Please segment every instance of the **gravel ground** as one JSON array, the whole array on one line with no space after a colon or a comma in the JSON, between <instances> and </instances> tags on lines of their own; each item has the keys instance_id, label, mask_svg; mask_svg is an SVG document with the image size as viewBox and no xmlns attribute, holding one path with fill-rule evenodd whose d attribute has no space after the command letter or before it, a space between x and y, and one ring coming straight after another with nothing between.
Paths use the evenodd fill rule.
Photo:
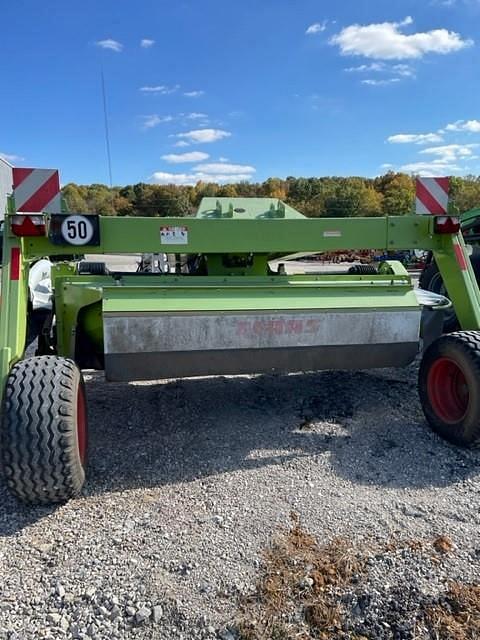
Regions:
<instances>
[{"instance_id":1,"label":"gravel ground","mask_svg":"<svg viewBox=\"0 0 480 640\"><path fill-rule=\"evenodd\" d=\"M420 594L437 594L449 578L468 582L479 580L479 452L456 449L427 430L416 394L416 365L406 369L368 372L325 372L312 374L176 380L131 384L106 384L98 372L86 375L91 435L89 477L83 496L57 508L25 508L0 487L0 639L56 638L185 638L233 638L239 598L253 591L262 567L262 552L279 527L289 526L291 511L298 514L304 527L324 543L339 535L359 544L399 539L429 540L442 535L452 539L455 551L434 562L420 554L404 553L372 559L373 593L368 594L368 615L381 616L381 606L370 606L382 589L418 589ZM367 637L399 637L384 628L384 635Z\"/></svg>"}]
</instances>

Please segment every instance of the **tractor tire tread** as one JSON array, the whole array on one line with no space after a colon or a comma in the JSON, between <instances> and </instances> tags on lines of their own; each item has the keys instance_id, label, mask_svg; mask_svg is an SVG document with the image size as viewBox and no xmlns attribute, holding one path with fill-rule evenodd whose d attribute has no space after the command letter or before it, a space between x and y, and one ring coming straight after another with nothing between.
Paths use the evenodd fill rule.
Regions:
<instances>
[{"instance_id":1,"label":"tractor tire tread","mask_svg":"<svg viewBox=\"0 0 480 640\"><path fill-rule=\"evenodd\" d=\"M13 366L8 377L4 395L0 444L3 471L8 487L22 501L39 504L65 501L79 493L84 482L85 472L78 453L76 415L76 406L78 386L83 384L82 376L74 361L54 356L37 356L20 361Z\"/></svg>"}]
</instances>

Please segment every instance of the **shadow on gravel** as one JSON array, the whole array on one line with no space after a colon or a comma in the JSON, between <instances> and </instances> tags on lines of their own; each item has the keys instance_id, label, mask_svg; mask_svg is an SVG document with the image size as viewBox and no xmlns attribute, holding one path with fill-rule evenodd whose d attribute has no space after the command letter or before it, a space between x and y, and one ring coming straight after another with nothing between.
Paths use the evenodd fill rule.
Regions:
<instances>
[{"instance_id":1,"label":"shadow on gravel","mask_svg":"<svg viewBox=\"0 0 480 640\"><path fill-rule=\"evenodd\" d=\"M283 465L302 457L314 457L327 452L334 473L354 483L387 487L411 487L448 486L478 472L478 452L457 449L431 433L424 421L416 392L416 367L401 370L386 370L371 372L325 372L297 375L191 379L149 385L106 384L100 374L94 374L87 383L91 437L89 480L86 491L90 494L191 481L232 471L245 471L270 465Z\"/></svg>"},{"instance_id":2,"label":"shadow on gravel","mask_svg":"<svg viewBox=\"0 0 480 640\"><path fill-rule=\"evenodd\" d=\"M57 506L51 506L32 507L22 504L15 498L11 495L2 482L0 489L0 502L1 506L0 515L0 538L10 536L21 531L26 528L51 514L59 507Z\"/></svg>"},{"instance_id":3,"label":"shadow on gravel","mask_svg":"<svg viewBox=\"0 0 480 640\"><path fill-rule=\"evenodd\" d=\"M87 381L90 430L90 445L87 496L126 489L181 483L234 471L247 471L271 465L289 465L302 458L312 458L325 454L335 474L353 483L388 488L443 487L462 481L478 472L479 452L456 448L444 442L427 428L417 397L415 366L402 370L380 370L372 372L331 371L297 375L191 379L154 384L107 384L100 373L92 373ZM1 483L0 491L0 537L13 534L54 512L54 507L26 507L15 500Z\"/></svg>"}]
</instances>

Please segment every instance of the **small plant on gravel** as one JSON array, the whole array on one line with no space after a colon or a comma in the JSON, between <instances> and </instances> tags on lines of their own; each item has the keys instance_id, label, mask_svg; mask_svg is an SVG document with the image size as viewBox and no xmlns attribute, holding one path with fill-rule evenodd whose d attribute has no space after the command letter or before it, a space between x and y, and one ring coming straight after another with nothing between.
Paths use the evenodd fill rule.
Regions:
<instances>
[{"instance_id":1,"label":"small plant on gravel","mask_svg":"<svg viewBox=\"0 0 480 640\"><path fill-rule=\"evenodd\" d=\"M243 598L237 623L237 637L244 640L480 640L480 586L451 582L446 591L442 590L436 595L427 595L412 579L418 566L435 572L441 564L441 558L454 552L456 547L447 535L431 540L391 540L386 543L363 544L361 548L341 539L322 544L301 527L298 517L293 514L291 527L278 533L264 555L263 575L258 580L255 595ZM385 569L397 562L397 570L405 565L405 576L390 584Z\"/></svg>"},{"instance_id":2,"label":"small plant on gravel","mask_svg":"<svg viewBox=\"0 0 480 640\"><path fill-rule=\"evenodd\" d=\"M242 613L238 625L239 636L244 640L306 640L312 637L323 639L347 637L342 632L342 617L341 591L346 585L354 581L362 570L364 561L346 541L337 538L323 546L301 527L297 516L292 513L292 528L279 533L264 555L264 573L258 582L255 596L245 599L242 605Z\"/></svg>"}]
</instances>

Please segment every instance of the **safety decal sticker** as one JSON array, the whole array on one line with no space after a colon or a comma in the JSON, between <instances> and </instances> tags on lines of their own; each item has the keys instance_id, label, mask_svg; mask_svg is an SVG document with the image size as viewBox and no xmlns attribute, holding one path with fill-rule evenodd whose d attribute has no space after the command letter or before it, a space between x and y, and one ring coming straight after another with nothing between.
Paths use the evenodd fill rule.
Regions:
<instances>
[{"instance_id":1,"label":"safety decal sticker","mask_svg":"<svg viewBox=\"0 0 480 640\"><path fill-rule=\"evenodd\" d=\"M339 230L325 230L323 233L323 237L327 238L330 237L341 237L342 235L341 231Z\"/></svg>"},{"instance_id":2,"label":"safety decal sticker","mask_svg":"<svg viewBox=\"0 0 480 640\"><path fill-rule=\"evenodd\" d=\"M161 244L174 245L184 245L188 244L188 226L162 226L160 229L160 238Z\"/></svg>"}]
</instances>

